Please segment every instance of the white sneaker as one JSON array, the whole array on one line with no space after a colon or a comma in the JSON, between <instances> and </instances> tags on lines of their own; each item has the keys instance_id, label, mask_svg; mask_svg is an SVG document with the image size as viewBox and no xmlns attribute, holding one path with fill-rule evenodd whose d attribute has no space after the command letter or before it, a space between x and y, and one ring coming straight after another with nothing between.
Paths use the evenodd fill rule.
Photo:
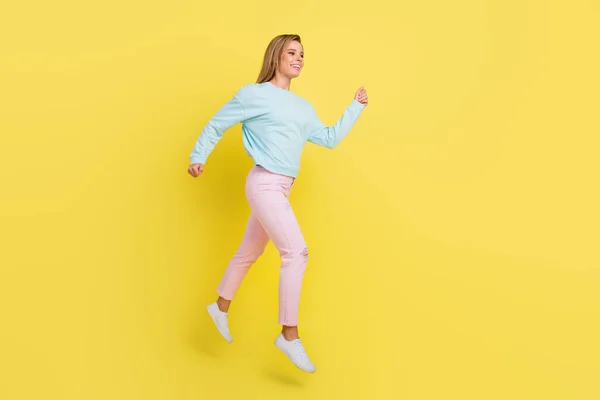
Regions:
<instances>
[{"instance_id":1,"label":"white sneaker","mask_svg":"<svg viewBox=\"0 0 600 400\"><path fill-rule=\"evenodd\" d=\"M315 365L311 362L302 344L301 339L296 339L291 341L287 341L281 333L275 340L275 344L290 360L294 365L305 372L314 373L316 369Z\"/></svg>"},{"instance_id":2,"label":"white sneaker","mask_svg":"<svg viewBox=\"0 0 600 400\"><path fill-rule=\"evenodd\" d=\"M218 307L217 303L215 302L207 306L208 313L209 313L219 332L230 344L233 340L229 331L228 322L228 313L221 311Z\"/></svg>"}]
</instances>

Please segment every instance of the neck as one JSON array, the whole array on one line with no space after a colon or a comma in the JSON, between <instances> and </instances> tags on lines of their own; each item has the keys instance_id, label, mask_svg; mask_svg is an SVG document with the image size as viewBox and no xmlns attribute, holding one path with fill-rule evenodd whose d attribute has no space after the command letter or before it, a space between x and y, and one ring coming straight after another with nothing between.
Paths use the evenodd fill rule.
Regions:
<instances>
[{"instance_id":1,"label":"neck","mask_svg":"<svg viewBox=\"0 0 600 400\"><path fill-rule=\"evenodd\" d=\"M270 82L275 85L281 88L286 90L290 90L290 86L291 80L288 78L281 75L277 73L276 75Z\"/></svg>"}]
</instances>

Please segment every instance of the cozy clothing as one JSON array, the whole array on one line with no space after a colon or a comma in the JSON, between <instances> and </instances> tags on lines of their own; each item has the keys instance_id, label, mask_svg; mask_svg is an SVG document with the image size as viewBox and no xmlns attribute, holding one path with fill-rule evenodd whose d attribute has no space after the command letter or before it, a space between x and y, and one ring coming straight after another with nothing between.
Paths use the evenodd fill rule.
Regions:
<instances>
[{"instance_id":1,"label":"cozy clothing","mask_svg":"<svg viewBox=\"0 0 600 400\"><path fill-rule=\"evenodd\" d=\"M288 198L295 179L298 175L302 150L307 141L333 149L346 136L364 108L363 104L354 99L340 118L332 127L325 126L319 119L310 103L289 91L278 87L270 82L258 84L250 84L243 87L210 119L197 140L190 156L191 164L204 163L226 130L237 123L242 122L243 141L246 152L254 161L255 166L251 169L246 181L246 195L251 211L243 239L237 251L230 261L217 289L218 295L231 301L250 268L263 253L270 239L280 253L281 261L279 288L279 325L297 326L301 287L308 258L307 246ZM216 312L215 322L226 339L231 340L224 316ZM311 363L302 366L309 369L313 368ZM301 348L295 344L294 350Z\"/></svg>"},{"instance_id":2,"label":"cozy clothing","mask_svg":"<svg viewBox=\"0 0 600 400\"><path fill-rule=\"evenodd\" d=\"M243 144L247 154L259 165L272 172L291 177L297 177L299 171L301 154L306 141L333 149L346 136L364 108L363 104L354 99L337 122L331 127L325 126L318 117L316 112L310 103L292 92L281 88L269 82L259 84L249 84L242 87L231 100L221 107L205 126L197 140L190 156L191 164L199 163L205 164L208 157L226 130L238 123L242 123Z\"/></svg>"}]
</instances>

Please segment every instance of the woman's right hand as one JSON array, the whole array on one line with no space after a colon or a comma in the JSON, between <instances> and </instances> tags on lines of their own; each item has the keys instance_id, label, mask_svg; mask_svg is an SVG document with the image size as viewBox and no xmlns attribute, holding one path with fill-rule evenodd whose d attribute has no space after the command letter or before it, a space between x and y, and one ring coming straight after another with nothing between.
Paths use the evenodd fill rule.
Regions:
<instances>
[{"instance_id":1,"label":"woman's right hand","mask_svg":"<svg viewBox=\"0 0 600 400\"><path fill-rule=\"evenodd\" d=\"M204 169L204 165L199 163L195 163L197 164L191 164L188 168L188 172L191 176L195 178L202 174Z\"/></svg>"}]
</instances>

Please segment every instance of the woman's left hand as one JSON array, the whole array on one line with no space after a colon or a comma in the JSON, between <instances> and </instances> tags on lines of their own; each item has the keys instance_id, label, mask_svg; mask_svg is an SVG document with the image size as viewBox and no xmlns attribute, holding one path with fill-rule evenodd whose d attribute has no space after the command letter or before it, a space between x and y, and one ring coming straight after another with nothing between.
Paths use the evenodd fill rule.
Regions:
<instances>
[{"instance_id":1,"label":"woman's left hand","mask_svg":"<svg viewBox=\"0 0 600 400\"><path fill-rule=\"evenodd\" d=\"M368 95L363 85L356 93L354 99L366 106L367 104L368 106Z\"/></svg>"}]
</instances>

